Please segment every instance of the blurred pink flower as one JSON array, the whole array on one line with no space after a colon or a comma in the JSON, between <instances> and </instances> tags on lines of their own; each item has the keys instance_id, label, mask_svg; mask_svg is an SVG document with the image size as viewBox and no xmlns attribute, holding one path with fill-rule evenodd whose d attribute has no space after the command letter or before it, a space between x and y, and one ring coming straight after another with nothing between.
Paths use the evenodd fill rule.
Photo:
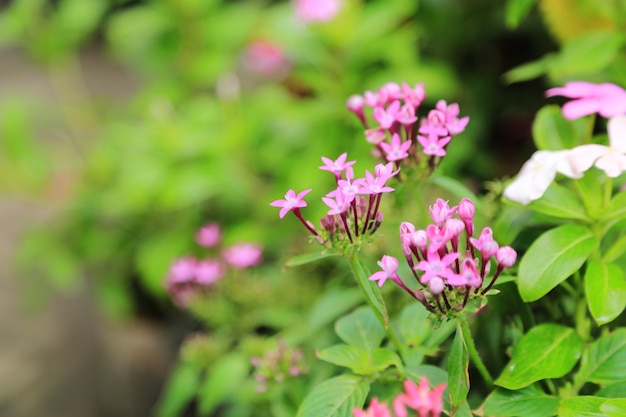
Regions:
<instances>
[{"instance_id":1,"label":"blurred pink flower","mask_svg":"<svg viewBox=\"0 0 626 417\"><path fill-rule=\"evenodd\" d=\"M209 248L216 246L220 242L221 236L221 231L219 225L216 223L210 223L201 227L197 232L195 237L196 241L199 245L204 247Z\"/></svg>"},{"instance_id":2,"label":"blurred pink flower","mask_svg":"<svg viewBox=\"0 0 626 417\"><path fill-rule=\"evenodd\" d=\"M572 120L595 113L607 118L626 114L626 91L617 85L610 83L597 84L581 81L567 82L563 87L552 88L546 91L546 97L561 96L575 99L564 104L562 108L562 112L565 118Z\"/></svg>"},{"instance_id":3,"label":"blurred pink flower","mask_svg":"<svg viewBox=\"0 0 626 417\"><path fill-rule=\"evenodd\" d=\"M368 410L353 408L353 417L392 417L390 411L385 403L380 403L376 397L371 400Z\"/></svg>"},{"instance_id":4,"label":"blurred pink flower","mask_svg":"<svg viewBox=\"0 0 626 417\"><path fill-rule=\"evenodd\" d=\"M224 249L221 254L226 262L235 268L242 269L257 265L261 262L262 256L262 250L260 246L250 243L244 243L231 246Z\"/></svg>"},{"instance_id":5,"label":"blurred pink flower","mask_svg":"<svg viewBox=\"0 0 626 417\"><path fill-rule=\"evenodd\" d=\"M222 278L225 274L225 269L223 264L217 260L212 260L208 259L196 262L195 273L195 282L202 285L205 285L213 283Z\"/></svg>"},{"instance_id":6,"label":"blurred pink flower","mask_svg":"<svg viewBox=\"0 0 626 417\"><path fill-rule=\"evenodd\" d=\"M197 260L191 257L183 257L174 260L169 269L168 275L167 279L169 283L179 283L192 282L194 279Z\"/></svg>"},{"instance_id":7,"label":"blurred pink flower","mask_svg":"<svg viewBox=\"0 0 626 417\"><path fill-rule=\"evenodd\" d=\"M407 417L406 407L410 408L417 411L419 417L440 417L443 407L443 403L442 394L446 388L446 384L440 384L431 390L427 377L422 377L418 385L410 380L405 380L404 383L405 392L396 397L393 404L395 413L399 417Z\"/></svg>"},{"instance_id":8,"label":"blurred pink flower","mask_svg":"<svg viewBox=\"0 0 626 417\"><path fill-rule=\"evenodd\" d=\"M248 45L242 57L242 65L244 70L249 73L266 78L280 80L286 77L289 70L290 64L289 60L284 51L279 45L266 40L253 40Z\"/></svg>"},{"instance_id":9,"label":"blurred pink flower","mask_svg":"<svg viewBox=\"0 0 626 417\"><path fill-rule=\"evenodd\" d=\"M304 22L308 23L317 22L326 22L332 20L338 13L341 7L341 0L295 0L295 5L296 9L295 12L297 17Z\"/></svg>"}]
</instances>

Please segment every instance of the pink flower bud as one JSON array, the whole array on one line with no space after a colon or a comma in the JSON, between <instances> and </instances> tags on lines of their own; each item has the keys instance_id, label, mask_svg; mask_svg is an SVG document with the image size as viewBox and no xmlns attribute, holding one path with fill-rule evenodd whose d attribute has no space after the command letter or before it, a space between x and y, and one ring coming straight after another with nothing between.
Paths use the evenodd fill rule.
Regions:
<instances>
[{"instance_id":1,"label":"pink flower bud","mask_svg":"<svg viewBox=\"0 0 626 417\"><path fill-rule=\"evenodd\" d=\"M224 276L225 272L224 266L219 261L213 260L203 260L197 262L195 269L195 282L202 285L207 285L215 282L220 279Z\"/></svg>"},{"instance_id":2,"label":"pink flower bud","mask_svg":"<svg viewBox=\"0 0 626 417\"><path fill-rule=\"evenodd\" d=\"M414 231L415 233L415 226L411 223L407 222L403 222L400 226L400 236L402 244L408 246L411 244L411 236Z\"/></svg>"},{"instance_id":3,"label":"pink flower bud","mask_svg":"<svg viewBox=\"0 0 626 417\"><path fill-rule=\"evenodd\" d=\"M509 246L504 246L499 248L495 256L497 261L498 265L503 268L508 268L514 265L516 261L517 255L515 250Z\"/></svg>"},{"instance_id":4,"label":"pink flower bud","mask_svg":"<svg viewBox=\"0 0 626 417\"><path fill-rule=\"evenodd\" d=\"M368 142L374 145L377 145L385 141L386 137L385 131L383 129L377 128L371 128L373 129L369 129L365 130L365 137Z\"/></svg>"},{"instance_id":5,"label":"pink flower bud","mask_svg":"<svg viewBox=\"0 0 626 417\"><path fill-rule=\"evenodd\" d=\"M428 241L427 233L423 230L416 230L415 232L411 234L411 244L420 249L424 251L426 250L426 248Z\"/></svg>"},{"instance_id":6,"label":"pink flower bud","mask_svg":"<svg viewBox=\"0 0 626 417\"><path fill-rule=\"evenodd\" d=\"M431 293L436 295L442 293L445 287L445 283L440 277L436 276L430 280L429 285L429 290Z\"/></svg>"},{"instance_id":7,"label":"pink flower bud","mask_svg":"<svg viewBox=\"0 0 626 417\"><path fill-rule=\"evenodd\" d=\"M474 218L475 212L475 208L474 204L471 200L467 198L463 198L460 202L458 206L458 213L460 218L465 222L472 222Z\"/></svg>"},{"instance_id":8,"label":"pink flower bud","mask_svg":"<svg viewBox=\"0 0 626 417\"><path fill-rule=\"evenodd\" d=\"M353 95L348 98L348 99L346 103L346 107L351 111L356 114L359 115L363 113L363 106L365 105L365 101L362 95Z\"/></svg>"},{"instance_id":9,"label":"pink flower bud","mask_svg":"<svg viewBox=\"0 0 626 417\"><path fill-rule=\"evenodd\" d=\"M257 245L248 243L246 244L241 244L230 246L222 251L222 255L225 261L232 266L238 269L244 269L259 264L261 261L262 249Z\"/></svg>"},{"instance_id":10,"label":"pink flower bud","mask_svg":"<svg viewBox=\"0 0 626 417\"><path fill-rule=\"evenodd\" d=\"M451 208L449 207L448 202L438 197L435 204L429 207L430 216L436 225L440 226L448 219L453 215L457 208L456 206Z\"/></svg>"},{"instance_id":11,"label":"pink flower bud","mask_svg":"<svg viewBox=\"0 0 626 417\"><path fill-rule=\"evenodd\" d=\"M216 223L210 223L205 225L198 230L196 234L196 242L200 245L204 247L209 248L213 247L218 244L221 238L221 233L219 225Z\"/></svg>"},{"instance_id":12,"label":"pink flower bud","mask_svg":"<svg viewBox=\"0 0 626 417\"><path fill-rule=\"evenodd\" d=\"M445 223L444 228L454 237L458 237L465 228L465 226L463 222L462 221L455 218L449 218Z\"/></svg>"}]
</instances>

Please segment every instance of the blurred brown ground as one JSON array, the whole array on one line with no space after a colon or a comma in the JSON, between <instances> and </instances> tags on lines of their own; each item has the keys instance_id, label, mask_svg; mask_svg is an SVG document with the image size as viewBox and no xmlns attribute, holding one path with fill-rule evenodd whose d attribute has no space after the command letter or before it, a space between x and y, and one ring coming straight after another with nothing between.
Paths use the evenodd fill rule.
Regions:
<instances>
[{"instance_id":1,"label":"blurred brown ground","mask_svg":"<svg viewBox=\"0 0 626 417\"><path fill-rule=\"evenodd\" d=\"M46 304L36 311L26 308L24 286L11 263L17 243L24 232L34 225L51 219L59 209L59 196L32 199L21 196L0 195L0 417L138 417L150 415L176 354L164 325L139 319L121 322L106 318L98 311L86 285L70 294L53 294ZM10 94L19 94L54 104L54 95L47 76L20 53L12 51L0 53L0 100ZM103 96L124 99L134 90L134 81L97 51L83 53L81 64L87 88L94 97Z\"/></svg>"}]
</instances>

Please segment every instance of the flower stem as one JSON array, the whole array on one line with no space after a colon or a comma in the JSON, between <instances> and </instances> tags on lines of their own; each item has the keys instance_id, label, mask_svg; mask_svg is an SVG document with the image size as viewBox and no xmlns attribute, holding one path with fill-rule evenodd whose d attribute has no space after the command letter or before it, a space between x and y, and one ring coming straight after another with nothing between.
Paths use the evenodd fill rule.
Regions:
<instances>
[{"instance_id":1,"label":"flower stem","mask_svg":"<svg viewBox=\"0 0 626 417\"><path fill-rule=\"evenodd\" d=\"M481 375L483 379L489 387L493 387L493 379L479 355L477 350L473 339L471 333L465 314L460 313L457 317L459 323L463 338L467 347L469 355L474 364Z\"/></svg>"}]
</instances>

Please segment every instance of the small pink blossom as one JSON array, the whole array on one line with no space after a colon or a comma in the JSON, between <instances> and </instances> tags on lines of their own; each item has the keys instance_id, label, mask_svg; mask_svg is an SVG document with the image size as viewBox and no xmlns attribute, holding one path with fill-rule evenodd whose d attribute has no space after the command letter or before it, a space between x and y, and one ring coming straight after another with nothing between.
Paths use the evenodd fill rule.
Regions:
<instances>
[{"instance_id":1,"label":"small pink blossom","mask_svg":"<svg viewBox=\"0 0 626 417\"><path fill-rule=\"evenodd\" d=\"M498 249L495 256L499 267L504 268L508 268L514 265L516 261L517 255L515 250L509 246L503 246Z\"/></svg>"},{"instance_id":2,"label":"small pink blossom","mask_svg":"<svg viewBox=\"0 0 626 417\"><path fill-rule=\"evenodd\" d=\"M410 139L402 143L400 136L395 133L392 136L391 144L383 142L379 144L385 155L386 160L392 162L398 161L406 158L409 156L408 151L410 148L412 143Z\"/></svg>"},{"instance_id":3,"label":"small pink blossom","mask_svg":"<svg viewBox=\"0 0 626 417\"><path fill-rule=\"evenodd\" d=\"M344 213L349 210L351 206L351 202L350 198L345 196L342 192L336 192L338 193L333 193L332 198L328 197L323 197L322 200L330 209L327 214L331 216L335 214L340 214Z\"/></svg>"},{"instance_id":4,"label":"small pink blossom","mask_svg":"<svg viewBox=\"0 0 626 417\"><path fill-rule=\"evenodd\" d=\"M250 243L244 243L231 246L224 249L221 253L225 261L236 269L243 269L257 265L261 262L262 254L262 249L258 245Z\"/></svg>"},{"instance_id":5,"label":"small pink blossom","mask_svg":"<svg viewBox=\"0 0 626 417\"><path fill-rule=\"evenodd\" d=\"M208 259L206 260L202 260L197 262L195 269L195 282L199 284L204 285L210 284L215 282L222 278L225 274L225 269L223 264L216 260L212 260Z\"/></svg>"},{"instance_id":6,"label":"small pink blossom","mask_svg":"<svg viewBox=\"0 0 626 417\"><path fill-rule=\"evenodd\" d=\"M440 384L431 390L427 378L422 377L418 385L410 380L405 380L404 384L405 392L399 395L394 402L394 411L398 417L407 417L406 407L410 408L417 411L419 417L440 417L443 407L443 402L442 395L446 388L446 384Z\"/></svg>"},{"instance_id":7,"label":"small pink blossom","mask_svg":"<svg viewBox=\"0 0 626 417\"><path fill-rule=\"evenodd\" d=\"M381 260L376 263L381 267L381 271L376 272L369 277L369 280L374 281L378 281L378 286L382 287L386 280L390 278L395 281L400 279L397 274L398 265L399 265L398 261L395 257L384 255Z\"/></svg>"},{"instance_id":8,"label":"small pink blossom","mask_svg":"<svg viewBox=\"0 0 626 417\"><path fill-rule=\"evenodd\" d=\"M395 121L398 114L401 106L399 101L395 100L389 105L387 109L380 107L375 107L373 113L373 117L379 124L382 129L390 129Z\"/></svg>"},{"instance_id":9,"label":"small pink blossom","mask_svg":"<svg viewBox=\"0 0 626 417\"><path fill-rule=\"evenodd\" d=\"M279 80L284 78L288 73L290 65L289 61L284 51L278 45L266 40L253 40L248 46L242 59L242 64L245 70L251 74Z\"/></svg>"},{"instance_id":10,"label":"small pink blossom","mask_svg":"<svg viewBox=\"0 0 626 417\"><path fill-rule=\"evenodd\" d=\"M420 279L421 284L429 282L432 278L437 277L444 278L447 280L453 278L454 272L450 269L450 265L457 259L459 258L459 253L455 252L446 254L443 258L441 258L438 251L428 251L427 256L427 260L422 260L414 269L423 271L424 273Z\"/></svg>"},{"instance_id":11,"label":"small pink blossom","mask_svg":"<svg viewBox=\"0 0 626 417\"><path fill-rule=\"evenodd\" d=\"M386 133L385 132L382 128L378 127L376 128L368 129L364 132L366 140L370 143L374 145L377 145L385 141L386 137Z\"/></svg>"},{"instance_id":12,"label":"small pink blossom","mask_svg":"<svg viewBox=\"0 0 626 417\"><path fill-rule=\"evenodd\" d=\"M445 127L447 119L446 115L443 111L439 110L431 110L428 115L428 119L422 119L421 125L419 129L419 133L423 135L432 136L448 136L448 131L446 127Z\"/></svg>"},{"instance_id":13,"label":"small pink blossom","mask_svg":"<svg viewBox=\"0 0 626 417\"><path fill-rule=\"evenodd\" d=\"M422 145L424 154L429 155L442 157L446 155L445 146L453 139L449 136L447 136L440 138L435 134L431 134L427 137L419 135L417 137L420 144Z\"/></svg>"},{"instance_id":14,"label":"small pink blossom","mask_svg":"<svg viewBox=\"0 0 626 417\"><path fill-rule=\"evenodd\" d=\"M431 251L435 252L444 247L451 240L453 236L451 235L449 230L445 228L441 228L433 224L427 225L426 232L427 236L431 243L428 249L429 253Z\"/></svg>"},{"instance_id":15,"label":"small pink blossom","mask_svg":"<svg viewBox=\"0 0 626 417\"><path fill-rule=\"evenodd\" d=\"M335 18L341 8L341 0L295 0L296 11L295 12L297 17L302 21L307 23L322 22L327 22Z\"/></svg>"},{"instance_id":16,"label":"small pink blossom","mask_svg":"<svg viewBox=\"0 0 626 417\"><path fill-rule=\"evenodd\" d=\"M595 113L607 118L626 114L626 91L617 85L610 83L597 84L581 81L567 82L563 87L552 88L546 91L546 97L563 96L574 99L564 104L562 108L562 112L565 118L572 120Z\"/></svg>"},{"instance_id":17,"label":"small pink blossom","mask_svg":"<svg viewBox=\"0 0 626 417\"><path fill-rule=\"evenodd\" d=\"M387 178L372 175L369 171L365 171L365 180L362 187L360 191L361 194L379 194L394 191L394 189L385 185Z\"/></svg>"},{"instance_id":18,"label":"small pink blossom","mask_svg":"<svg viewBox=\"0 0 626 417\"><path fill-rule=\"evenodd\" d=\"M497 253L499 247L497 243L493 238L493 232L491 228L485 227L480 234L479 239L471 238L470 240L472 244L481 254L485 260L493 256Z\"/></svg>"},{"instance_id":19,"label":"small pink blossom","mask_svg":"<svg viewBox=\"0 0 626 417\"><path fill-rule=\"evenodd\" d=\"M216 246L220 242L221 236L221 231L219 225L216 223L209 223L200 228L197 232L195 237L196 241L199 245L204 247L209 248Z\"/></svg>"},{"instance_id":20,"label":"small pink blossom","mask_svg":"<svg viewBox=\"0 0 626 417\"><path fill-rule=\"evenodd\" d=\"M475 288L479 288L482 284L482 280L481 276L477 270L474 258L465 258L461 266L461 272L458 274L454 274L451 278L447 280L447 284L454 286L469 286Z\"/></svg>"},{"instance_id":21,"label":"small pink blossom","mask_svg":"<svg viewBox=\"0 0 626 417\"><path fill-rule=\"evenodd\" d=\"M372 400L367 410L357 409L359 408L353 408L352 412L354 417L392 417L390 411L385 403L380 403L376 397L372 399Z\"/></svg>"},{"instance_id":22,"label":"small pink blossom","mask_svg":"<svg viewBox=\"0 0 626 417\"><path fill-rule=\"evenodd\" d=\"M413 89L408 84L403 82L401 87L404 95L405 102L411 104L414 108L418 108L425 98L426 97L425 93L424 84L419 82Z\"/></svg>"},{"instance_id":23,"label":"small pink blossom","mask_svg":"<svg viewBox=\"0 0 626 417\"><path fill-rule=\"evenodd\" d=\"M335 160L325 157L320 157L325 164L321 166L318 169L328 171L334 174L337 179L341 178L341 175L345 169L354 165L356 161L346 161L347 157L347 153L344 152Z\"/></svg>"},{"instance_id":24,"label":"small pink blossom","mask_svg":"<svg viewBox=\"0 0 626 417\"><path fill-rule=\"evenodd\" d=\"M450 208L447 201L437 197L435 204L429 207L430 216L433 221L437 226L441 226L444 222L452 217L457 210L457 206Z\"/></svg>"},{"instance_id":25,"label":"small pink blossom","mask_svg":"<svg viewBox=\"0 0 626 417\"><path fill-rule=\"evenodd\" d=\"M189 282L193 281L195 277L197 259L190 257L183 257L175 260L171 265L169 269L168 276L168 281L171 283L178 283Z\"/></svg>"},{"instance_id":26,"label":"small pink blossom","mask_svg":"<svg viewBox=\"0 0 626 417\"><path fill-rule=\"evenodd\" d=\"M377 164L374 169L374 173L376 177L380 179L380 181L386 182L389 179L397 174L400 170L399 168L394 171L393 163L391 162L385 164Z\"/></svg>"},{"instance_id":27,"label":"small pink blossom","mask_svg":"<svg viewBox=\"0 0 626 417\"><path fill-rule=\"evenodd\" d=\"M276 200L270 203L271 206L276 207L282 207L279 213L279 217L282 219L289 211L297 210L302 207L306 207L307 203L303 199L312 189L308 189L303 191L296 195L295 191L290 189L285 195L285 200Z\"/></svg>"}]
</instances>

